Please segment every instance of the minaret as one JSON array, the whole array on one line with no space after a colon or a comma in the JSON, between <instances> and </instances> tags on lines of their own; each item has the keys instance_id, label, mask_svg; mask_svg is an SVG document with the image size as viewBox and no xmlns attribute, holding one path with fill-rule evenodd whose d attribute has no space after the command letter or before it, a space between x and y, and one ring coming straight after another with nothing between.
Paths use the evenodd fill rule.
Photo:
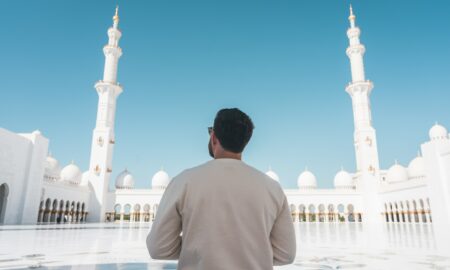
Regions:
<instances>
[{"instance_id":1,"label":"minaret","mask_svg":"<svg viewBox=\"0 0 450 270\"><path fill-rule=\"evenodd\" d=\"M354 116L354 125L355 129L354 136L355 149L356 153L357 172L367 172L374 174L378 172L379 165L376 136L376 132L372 125L370 102L370 94L373 88L373 83L365 78L363 58L365 51L364 45L360 43L360 29L355 24L356 17L353 12L351 5L349 19L350 23L350 27L347 32L350 44L346 51L346 53L350 60L351 68L352 81L346 88L347 93L351 96Z\"/></svg>"},{"instance_id":2,"label":"minaret","mask_svg":"<svg viewBox=\"0 0 450 270\"><path fill-rule=\"evenodd\" d=\"M108 35L109 39L108 44L103 47L103 51L105 56L105 62L103 80L99 81L95 84L95 88L98 94L99 98L96 123L96 126L93 132L89 173L89 181L92 186L93 190L90 197L88 221L93 222L103 222L105 219L106 200L112 168L112 164L113 150L115 141L114 128L116 105L117 98L123 90L121 85L117 81L117 75L118 61L122 54L122 51L118 44L121 37L121 32L118 28L119 19L117 6L113 20L113 26L108 29Z\"/></svg>"},{"instance_id":3,"label":"minaret","mask_svg":"<svg viewBox=\"0 0 450 270\"><path fill-rule=\"evenodd\" d=\"M352 80L346 88L346 92L350 95L352 102L354 118L354 141L356 156L358 181L357 179L357 189L361 192L363 199L363 221L371 223L378 223L382 221L378 196L379 174L379 162L376 136L376 132L372 125L370 101L370 94L373 88L373 82L366 80L365 75L363 57L365 50L364 45L360 43L360 30L355 24L356 17L350 5L350 15L349 17L350 27L347 31L347 35L349 39L349 46L346 51L346 53L350 60Z\"/></svg>"}]
</instances>

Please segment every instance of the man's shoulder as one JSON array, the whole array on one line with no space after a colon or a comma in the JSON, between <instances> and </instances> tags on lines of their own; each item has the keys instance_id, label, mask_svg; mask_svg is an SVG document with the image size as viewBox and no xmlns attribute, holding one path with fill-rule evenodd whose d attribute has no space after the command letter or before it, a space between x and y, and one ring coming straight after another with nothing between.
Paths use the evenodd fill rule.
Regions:
<instances>
[{"instance_id":1,"label":"man's shoulder","mask_svg":"<svg viewBox=\"0 0 450 270\"><path fill-rule=\"evenodd\" d=\"M207 167L210 162L210 161L203 163L194 167L189 168L184 170L173 178L173 180L177 181L184 182L188 180L193 176L203 172L206 167Z\"/></svg>"}]
</instances>

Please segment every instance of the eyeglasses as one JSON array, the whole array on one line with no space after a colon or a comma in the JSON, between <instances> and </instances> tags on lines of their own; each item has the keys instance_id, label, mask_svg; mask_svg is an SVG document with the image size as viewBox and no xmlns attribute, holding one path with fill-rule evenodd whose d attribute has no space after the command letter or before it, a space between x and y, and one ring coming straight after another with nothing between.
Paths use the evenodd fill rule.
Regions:
<instances>
[{"instance_id":1,"label":"eyeglasses","mask_svg":"<svg viewBox=\"0 0 450 270\"><path fill-rule=\"evenodd\" d=\"M214 130L214 128L212 127L208 127L208 133L211 134Z\"/></svg>"}]
</instances>

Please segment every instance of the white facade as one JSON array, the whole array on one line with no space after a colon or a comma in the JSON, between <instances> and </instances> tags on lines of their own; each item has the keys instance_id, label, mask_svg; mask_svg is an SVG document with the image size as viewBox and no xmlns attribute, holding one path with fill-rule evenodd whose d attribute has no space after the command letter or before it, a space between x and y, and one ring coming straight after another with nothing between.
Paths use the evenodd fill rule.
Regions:
<instances>
[{"instance_id":1,"label":"white facade","mask_svg":"<svg viewBox=\"0 0 450 270\"><path fill-rule=\"evenodd\" d=\"M36 223L37 214L36 207L39 203L40 199L40 191L42 187L45 163L44 163L48 150L48 139L42 136L39 131L35 131L30 134L16 134L2 128L0 128L0 224L32 224Z\"/></svg>"},{"instance_id":2,"label":"white facade","mask_svg":"<svg viewBox=\"0 0 450 270\"><path fill-rule=\"evenodd\" d=\"M112 27L108 31L109 43L104 47L105 63L103 80L96 83L95 87L99 96L96 126L94 127L89 169L83 173L73 162L61 169L55 157L47 156L48 142L39 132L19 135L0 128L0 223L14 224L31 223L101 222L105 221L134 222L150 222L156 214L160 200L171 179L164 170L157 171L152 179L152 185L147 189L135 189L132 173L126 169L116 177L114 190L109 190L112 167L113 149L115 143L114 126L117 97L121 94L122 88L117 82L118 61L122 53L119 43L121 33L118 27L119 18L117 8ZM306 170L300 173L297 180L298 188L285 190L291 208L293 220L299 222L366 222L370 224L379 224L383 222L434 222L436 231L445 231L446 225L450 223L450 141L447 130L438 124L430 129L430 140L421 146L423 155L413 158L407 168L396 163L387 170L380 169L375 127L373 127L370 105L370 95L374 84L366 79L363 58L365 48L360 41L360 30L356 25L356 18L351 9L349 18L350 26L347 32L349 46L346 52L350 62L352 78L346 89L352 100L354 124L354 137L356 160L356 171L352 173L341 170L337 172L334 181L335 189L319 189L313 172ZM266 174L276 181L280 180L276 172L270 169Z\"/></svg>"}]
</instances>

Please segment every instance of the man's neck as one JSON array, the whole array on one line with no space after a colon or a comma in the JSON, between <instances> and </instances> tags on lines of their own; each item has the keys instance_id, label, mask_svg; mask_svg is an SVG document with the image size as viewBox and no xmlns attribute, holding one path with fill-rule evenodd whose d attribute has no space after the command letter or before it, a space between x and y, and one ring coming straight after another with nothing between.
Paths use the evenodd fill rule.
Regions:
<instances>
[{"instance_id":1,"label":"man's neck","mask_svg":"<svg viewBox=\"0 0 450 270\"><path fill-rule=\"evenodd\" d=\"M242 160L242 154L240 153L235 153L226 151L222 151L224 152L218 153L216 154L214 158L217 159L231 159Z\"/></svg>"}]
</instances>

